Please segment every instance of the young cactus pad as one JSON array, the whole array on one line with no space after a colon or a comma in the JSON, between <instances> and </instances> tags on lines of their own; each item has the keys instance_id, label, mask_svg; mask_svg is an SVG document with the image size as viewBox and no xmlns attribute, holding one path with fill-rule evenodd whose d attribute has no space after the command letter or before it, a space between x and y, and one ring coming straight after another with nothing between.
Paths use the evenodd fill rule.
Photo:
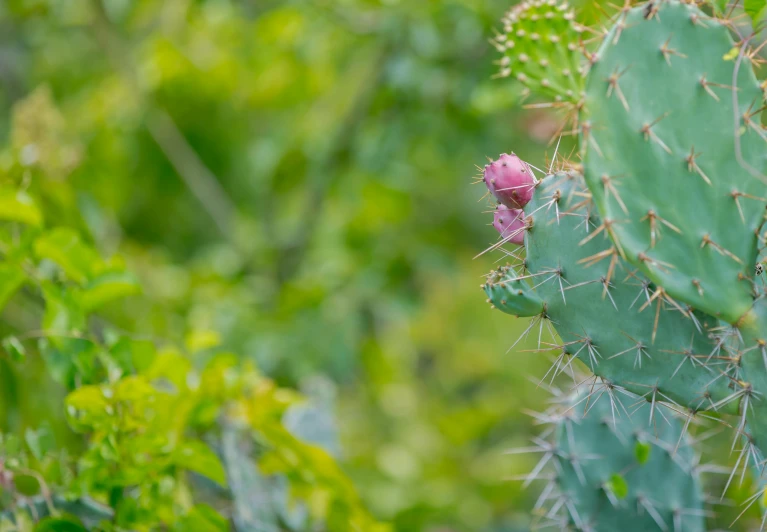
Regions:
<instances>
[{"instance_id":1,"label":"young cactus pad","mask_svg":"<svg viewBox=\"0 0 767 532\"><path fill-rule=\"evenodd\" d=\"M693 532L705 530L704 496L697 470L697 459L683 431L682 423L669 411L667 419L652 428L645 423L650 405L645 403L630 416L615 405L606 389L580 389L540 417L552 427L550 442L539 441L539 448L533 449L545 453L541 462L555 461L552 485L544 491L552 505L547 514L548 519L559 519L563 529L570 525L578 530L597 532L612 532L619 530L626 532L678 531Z\"/></svg>"},{"instance_id":2,"label":"young cactus pad","mask_svg":"<svg viewBox=\"0 0 767 532\"><path fill-rule=\"evenodd\" d=\"M574 21L574 10L566 3L553 0L528 0L511 7L502 20L503 32L497 35L493 43L503 56L499 62L500 70L497 77L513 77L524 85L531 93L563 101L576 101L580 99L584 84L581 48L581 33L584 29Z\"/></svg>"}]
</instances>

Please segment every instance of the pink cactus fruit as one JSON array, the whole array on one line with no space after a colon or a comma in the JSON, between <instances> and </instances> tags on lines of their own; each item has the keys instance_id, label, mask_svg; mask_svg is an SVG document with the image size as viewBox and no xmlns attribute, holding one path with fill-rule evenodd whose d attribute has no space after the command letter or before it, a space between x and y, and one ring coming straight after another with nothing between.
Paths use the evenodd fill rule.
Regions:
<instances>
[{"instance_id":1,"label":"pink cactus fruit","mask_svg":"<svg viewBox=\"0 0 767 532\"><path fill-rule=\"evenodd\" d=\"M528 164L515 155L502 154L499 159L484 166L484 180L487 187L499 202L510 208L521 209L530 201L533 195L535 182L532 171Z\"/></svg>"},{"instance_id":2,"label":"pink cactus fruit","mask_svg":"<svg viewBox=\"0 0 767 532\"><path fill-rule=\"evenodd\" d=\"M500 234L504 240L516 244L523 245L525 232L525 215L523 211L519 209L509 208L503 204L499 204L494 213L494 220L493 225Z\"/></svg>"}]
</instances>

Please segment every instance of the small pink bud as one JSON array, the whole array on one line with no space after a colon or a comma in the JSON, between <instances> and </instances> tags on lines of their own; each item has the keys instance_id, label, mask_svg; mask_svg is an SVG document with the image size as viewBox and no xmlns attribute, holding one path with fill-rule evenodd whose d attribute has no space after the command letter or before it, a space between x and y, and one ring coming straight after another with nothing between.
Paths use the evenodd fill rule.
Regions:
<instances>
[{"instance_id":1,"label":"small pink bud","mask_svg":"<svg viewBox=\"0 0 767 532\"><path fill-rule=\"evenodd\" d=\"M516 155L502 154L499 159L485 166L484 173L484 180L487 187L497 200L509 208L520 209L524 207L533 196L535 181L530 167Z\"/></svg>"},{"instance_id":2,"label":"small pink bud","mask_svg":"<svg viewBox=\"0 0 767 532\"><path fill-rule=\"evenodd\" d=\"M523 245L525 232L525 215L523 211L518 209L509 208L502 204L499 204L494 213L494 220L493 225L497 231L501 234L502 238L507 241L516 244Z\"/></svg>"}]
</instances>

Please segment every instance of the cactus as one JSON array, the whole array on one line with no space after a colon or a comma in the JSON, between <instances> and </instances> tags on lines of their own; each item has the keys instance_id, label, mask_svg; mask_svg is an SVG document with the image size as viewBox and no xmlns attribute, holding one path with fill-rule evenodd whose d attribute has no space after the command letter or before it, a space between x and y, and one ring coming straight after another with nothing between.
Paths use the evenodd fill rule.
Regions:
<instances>
[{"instance_id":1,"label":"cactus","mask_svg":"<svg viewBox=\"0 0 767 532\"><path fill-rule=\"evenodd\" d=\"M578 134L581 164L558 164L561 170L537 182L532 200L525 207L525 257L514 264L492 272L483 288L493 306L514 315L533 317L529 331L538 329L540 347L561 352L550 373L556 374L570 367L572 356L577 357L602 380L615 401L628 390L649 400L651 420L658 400L686 410L689 420L702 409L737 415L732 425L744 440L738 464L760 466L767 453L767 298L758 257L767 237L763 227L767 197L767 136L761 123L765 86L754 74L753 63L759 62L750 38L732 39L733 22L708 16L697 4L668 0L621 7L594 52L584 48L580 71L586 72L582 98L565 103ZM524 79L540 74L538 67L516 66ZM562 341L543 342L542 337L552 324ZM543 3L524 3L528 10Z\"/></svg>"},{"instance_id":2,"label":"cactus","mask_svg":"<svg viewBox=\"0 0 767 532\"><path fill-rule=\"evenodd\" d=\"M706 514L697 457L683 431L683 424L672 414L654 429L643 422L650 405L640 404L639 415L629 416L622 411L616 412L603 386L592 400L587 390L581 389L563 398L538 418L550 427L542 437L534 440L537 446L519 451L543 453L535 471L525 479L546 478L549 482L537 504L543 508L544 525L573 526L577 529L597 532L670 530L692 532L705 530L704 519ZM551 463L552 477L542 470Z\"/></svg>"}]
</instances>

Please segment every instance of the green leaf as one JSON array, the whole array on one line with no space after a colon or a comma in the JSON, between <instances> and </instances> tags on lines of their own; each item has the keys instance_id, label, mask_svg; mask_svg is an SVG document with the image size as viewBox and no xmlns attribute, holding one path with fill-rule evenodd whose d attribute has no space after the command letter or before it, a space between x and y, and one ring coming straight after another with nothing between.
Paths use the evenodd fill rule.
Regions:
<instances>
[{"instance_id":1,"label":"green leaf","mask_svg":"<svg viewBox=\"0 0 767 532\"><path fill-rule=\"evenodd\" d=\"M96 277L87 284L81 296L81 304L86 312L90 312L107 303L117 299L138 294L142 291L139 283L135 276L128 272L107 272Z\"/></svg>"},{"instance_id":2,"label":"green leaf","mask_svg":"<svg viewBox=\"0 0 767 532\"><path fill-rule=\"evenodd\" d=\"M39 493L41 488L40 483L36 477L28 474L17 474L13 478L15 489L21 494L27 496L33 496Z\"/></svg>"},{"instance_id":3,"label":"green leaf","mask_svg":"<svg viewBox=\"0 0 767 532\"><path fill-rule=\"evenodd\" d=\"M638 441L635 446L634 451L636 457L639 464L645 464L649 459L652 447L649 443Z\"/></svg>"},{"instance_id":4,"label":"green leaf","mask_svg":"<svg viewBox=\"0 0 767 532\"><path fill-rule=\"evenodd\" d=\"M29 449L38 461L42 460L45 455L54 447L53 435L49 428L45 426L41 426L36 430L29 428L25 431L25 440Z\"/></svg>"},{"instance_id":5,"label":"green leaf","mask_svg":"<svg viewBox=\"0 0 767 532\"><path fill-rule=\"evenodd\" d=\"M179 532L213 532L217 531L226 532L229 528L227 520L212 508L208 505L200 504L191 508L189 512L178 522L174 529Z\"/></svg>"},{"instance_id":6,"label":"green leaf","mask_svg":"<svg viewBox=\"0 0 767 532\"><path fill-rule=\"evenodd\" d=\"M78 409L88 410L104 408L107 404L104 394L98 386L84 386L74 391L67 396L66 401L69 406Z\"/></svg>"},{"instance_id":7,"label":"green leaf","mask_svg":"<svg viewBox=\"0 0 767 532\"><path fill-rule=\"evenodd\" d=\"M23 362L26 356L26 349L20 340L13 335L2 340L2 347L8 354L13 361L18 363Z\"/></svg>"},{"instance_id":8,"label":"green leaf","mask_svg":"<svg viewBox=\"0 0 767 532\"><path fill-rule=\"evenodd\" d=\"M172 384L178 391L187 389L188 385L187 379L188 375L192 368L191 362L185 357L176 351L166 350L157 354L152 361L151 365L146 372L147 378L152 381L161 380L165 380Z\"/></svg>"},{"instance_id":9,"label":"green leaf","mask_svg":"<svg viewBox=\"0 0 767 532\"><path fill-rule=\"evenodd\" d=\"M44 519L38 523L33 532L87 532L87 530L77 518L73 516L62 516L58 517L51 517Z\"/></svg>"},{"instance_id":10,"label":"green leaf","mask_svg":"<svg viewBox=\"0 0 767 532\"><path fill-rule=\"evenodd\" d=\"M70 335L75 332L80 332L86 329L86 317L72 296L71 292L52 283L46 283L41 286L46 305L42 324L44 329L51 332L62 333L66 335ZM56 341L56 336L51 339Z\"/></svg>"},{"instance_id":11,"label":"green leaf","mask_svg":"<svg viewBox=\"0 0 767 532\"><path fill-rule=\"evenodd\" d=\"M218 332L209 330L193 330L186 335L185 342L187 350L191 353L195 353L216 347L221 344L221 338Z\"/></svg>"},{"instance_id":12,"label":"green leaf","mask_svg":"<svg viewBox=\"0 0 767 532\"><path fill-rule=\"evenodd\" d=\"M37 227L42 225L43 217L40 211L34 203L31 197L27 194L14 188L4 187L0 189L0 219L8 221L18 222Z\"/></svg>"},{"instance_id":13,"label":"green leaf","mask_svg":"<svg viewBox=\"0 0 767 532\"><path fill-rule=\"evenodd\" d=\"M5 307L8 301L24 282L27 277L19 266L12 264L0 264L0 310Z\"/></svg>"},{"instance_id":14,"label":"green leaf","mask_svg":"<svg viewBox=\"0 0 767 532\"><path fill-rule=\"evenodd\" d=\"M142 373L149 368L155 356L155 347L153 342L146 340L134 340L128 337L121 337L118 341L113 344L110 349L110 353L117 364L127 373Z\"/></svg>"},{"instance_id":15,"label":"green leaf","mask_svg":"<svg viewBox=\"0 0 767 532\"><path fill-rule=\"evenodd\" d=\"M177 449L174 459L174 463L181 467L200 474L207 477L221 485L226 487L227 483L225 470L219 459L213 451L203 443L199 441L187 441Z\"/></svg>"},{"instance_id":16,"label":"green leaf","mask_svg":"<svg viewBox=\"0 0 767 532\"><path fill-rule=\"evenodd\" d=\"M148 400L155 396L157 392L144 376L136 375L125 377L115 384L113 390L113 396L116 401L129 402L138 402Z\"/></svg>"},{"instance_id":17,"label":"green leaf","mask_svg":"<svg viewBox=\"0 0 767 532\"><path fill-rule=\"evenodd\" d=\"M606 483L606 487L612 491L615 496L620 499L625 498L628 494L629 489L628 484L623 476L617 473L610 476L610 480Z\"/></svg>"},{"instance_id":18,"label":"green leaf","mask_svg":"<svg viewBox=\"0 0 767 532\"><path fill-rule=\"evenodd\" d=\"M767 7L767 0L744 0L744 9L749 16L752 20L755 27L761 23L765 16L765 10Z\"/></svg>"},{"instance_id":19,"label":"green leaf","mask_svg":"<svg viewBox=\"0 0 767 532\"><path fill-rule=\"evenodd\" d=\"M99 369L97 362L98 346L86 339L70 338L53 335L39 340L38 347L47 369L53 379L65 385L71 390L84 384L90 384L99 378Z\"/></svg>"},{"instance_id":20,"label":"green leaf","mask_svg":"<svg viewBox=\"0 0 767 532\"><path fill-rule=\"evenodd\" d=\"M91 247L82 242L77 232L69 228L57 228L38 237L34 244L34 251L38 258L47 259L57 264L69 278L84 285L103 264L97 252Z\"/></svg>"},{"instance_id":21,"label":"green leaf","mask_svg":"<svg viewBox=\"0 0 767 532\"><path fill-rule=\"evenodd\" d=\"M86 432L92 431L95 428L103 428L114 422L113 417L115 413L113 408L106 399L101 389L97 386L89 385L76 389L67 396L65 402L67 409L67 418L70 425L75 431Z\"/></svg>"}]
</instances>

